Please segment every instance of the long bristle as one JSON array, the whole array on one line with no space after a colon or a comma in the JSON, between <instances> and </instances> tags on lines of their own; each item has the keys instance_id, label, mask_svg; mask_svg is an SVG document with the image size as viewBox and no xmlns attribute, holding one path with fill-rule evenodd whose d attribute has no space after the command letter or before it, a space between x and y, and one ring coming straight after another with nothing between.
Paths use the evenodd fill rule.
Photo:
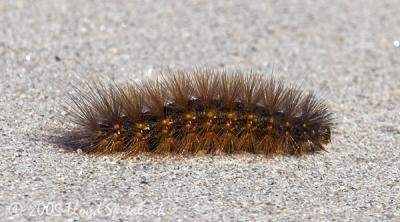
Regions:
<instances>
[{"instance_id":1,"label":"long bristle","mask_svg":"<svg viewBox=\"0 0 400 222\"><path fill-rule=\"evenodd\" d=\"M133 156L143 152L160 154L235 153L247 152L267 155L274 154L284 154L295 155L325 150L324 146L330 142L333 123L332 114L325 103L317 99L313 93L306 93L296 87L284 85L282 81L260 74L197 69L193 71L176 70L163 72L158 80L144 80L139 83L129 83L122 86L94 83L89 87L90 93L85 93L79 89L72 99L73 120L78 126L73 132L70 143L88 153L106 154L121 153L125 157Z\"/></svg>"}]
</instances>

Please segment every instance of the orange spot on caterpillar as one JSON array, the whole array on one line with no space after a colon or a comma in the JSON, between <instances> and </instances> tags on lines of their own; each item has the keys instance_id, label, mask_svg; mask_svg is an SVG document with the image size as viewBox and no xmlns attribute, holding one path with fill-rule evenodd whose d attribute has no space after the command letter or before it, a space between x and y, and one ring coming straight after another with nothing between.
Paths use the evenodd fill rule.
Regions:
<instances>
[{"instance_id":1,"label":"orange spot on caterpillar","mask_svg":"<svg viewBox=\"0 0 400 222\"><path fill-rule=\"evenodd\" d=\"M117 130L121 128L122 127L118 124L114 124L113 127L114 130Z\"/></svg>"},{"instance_id":2,"label":"orange spot on caterpillar","mask_svg":"<svg viewBox=\"0 0 400 222\"><path fill-rule=\"evenodd\" d=\"M193 114L191 113L187 113L184 115L184 119L188 121L193 120L195 118Z\"/></svg>"},{"instance_id":3,"label":"orange spot on caterpillar","mask_svg":"<svg viewBox=\"0 0 400 222\"><path fill-rule=\"evenodd\" d=\"M233 120L235 117L235 113L231 112L229 112L230 113L227 113L226 117L228 118L226 119Z\"/></svg>"},{"instance_id":4,"label":"orange spot on caterpillar","mask_svg":"<svg viewBox=\"0 0 400 222\"><path fill-rule=\"evenodd\" d=\"M145 128L145 124L141 123L136 123L135 126L137 129L143 130Z\"/></svg>"},{"instance_id":5,"label":"orange spot on caterpillar","mask_svg":"<svg viewBox=\"0 0 400 222\"><path fill-rule=\"evenodd\" d=\"M247 120L250 121L254 121L256 118L257 117L253 114L249 114L248 116L247 114Z\"/></svg>"},{"instance_id":6,"label":"orange spot on caterpillar","mask_svg":"<svg viewBox=\"0 0 400 222\"><path fill-rule=\"evenodd\" d=\"M247 129L251 129L252 127L252 123L247 123L246 126Z\"/></svg>"},{"instance_id":7,"label":"orange spot on caterpillar","mask_svg":"<svg viewBox=\"0 0 400 222\"><path fill-rule=\"evenodd\" d=\"M168 126L172 124L172 122L170 118L165 118L167 119L163 119L161 122L161 125L166 126Z\"/></svg>"},{"instance_id":8,"label":"orange spot on caterpillar","mask_svg":"<svg viewBox=\"0 0 400 222\"><path fill-rule=\"evenodd\" d=\"M104 132L100 131L102 130L97 130L96 132L96 136L100 137L103 136L104 136Z\"/></svg>"},{"instance_id":9,"label":"orange spot on caterpillar","mask_svg":"<svg viewBox=\"0 0 400 222\"><path fill-rule=\"evenodd\" d=\"M216 117L214 112L210 111L209 112L208 111L206 115L207 117L207 118L211 119Z\"/></svg>"},{"instance_id":10,"label":"orange spot on caterpillar","mask_svg":"<svg viewBox=\"0 0 400 222\"><path fill-rule=\"evenodd\" d=\"M170 132L168 128L164 128L163 130L162 128L162 134L166 135L170 133Z\"/></svg>"},{"instance_id":11,"label":"orange spot on caterpillar","mask_svg":"<svg viewBox=\"0 0 400 222\"><path fill-rule=\"evenodd\" d=\"M118 140L119 138L119 134L120 134L118 131L117 133L113 133L112 136L113 141L114 140Z\"/></svg>"},{"instance_id":12,"label":"orange spot on caterpillar","mask_svg":"<svg viewBox=\"0 0 400 222\"><path fill-rule=\"evenodd\" d=\"M205 124L207 127L211 127L213 125L211 121L207 121L206 123L205 121Z\"/></svg>"}]
</instances>

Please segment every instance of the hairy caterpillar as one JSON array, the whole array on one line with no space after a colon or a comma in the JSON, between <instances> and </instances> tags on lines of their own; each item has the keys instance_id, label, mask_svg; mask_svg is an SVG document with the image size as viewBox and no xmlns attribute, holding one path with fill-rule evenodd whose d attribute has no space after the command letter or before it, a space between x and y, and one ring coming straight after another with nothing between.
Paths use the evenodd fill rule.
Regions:
<instances>
[{"instance_id":1,"label":"hairy caterpillar","mask_svg":"<svg viewBox=\"0 0 400 222\"><path fill-rule=\"evenodd\" d=\"M164 72L158 80L144 80L139 83L130 83L123 85L93 83L88 94L78 90L77 95L72 97L73 120L78 126L72 131L68 144L87 153L106 154L121 153L126 157L145 152L160 154L233 153L247 152L267 155L274 154L283 154L296 155L324 150L324 145L330 143L333 122L331 113L324 102L317 100L314 94L304 92L296 87L284 85L282 81L260 74L236 72L216 71L204 69L190 71L178 70Z\"/></svg>"}]
</instances>

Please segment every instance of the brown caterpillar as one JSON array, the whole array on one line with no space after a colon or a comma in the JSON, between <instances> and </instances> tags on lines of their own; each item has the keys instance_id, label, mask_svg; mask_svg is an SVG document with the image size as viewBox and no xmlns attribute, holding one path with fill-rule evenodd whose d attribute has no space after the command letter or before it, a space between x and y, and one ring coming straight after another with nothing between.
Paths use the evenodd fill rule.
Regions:
<instances>
[{"instance_id":1,"label":"brown caterpillar","mask_svg":"<svg viewBox=\"0 0 400 222\"><path fill-rule=\"evenodd\" d=\"M284 154L295 155L325 150L324 145L330 143L333 123L331 113L324 102L317 100L314 94L305 92L294 86L284 86L283 82L260 74L236 72L216 71L205 69L191 71L168 71L162 74L159 80L145 80L139 83L130 83L123 86L94 83L89 94L78 90L77 95L72 97L73 120L78 126L72 132L69 142L74 148L79 148L88 153L104 154L121 153L125 156L133 156L143 152L147 152L159 154L234 153L247 152L267 155L274 154Z\"/></svg>"}]
</instances>

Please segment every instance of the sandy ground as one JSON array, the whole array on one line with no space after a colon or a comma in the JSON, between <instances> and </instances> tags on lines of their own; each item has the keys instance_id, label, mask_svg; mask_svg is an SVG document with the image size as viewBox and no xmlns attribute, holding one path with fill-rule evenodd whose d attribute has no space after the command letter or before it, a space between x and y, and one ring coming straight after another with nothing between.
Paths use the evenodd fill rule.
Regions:
<instances>
[{"instance_id":1,"label":"sandy ground","mask_svg":"<svg viewBox=\"0 0 400 222\"><path fill-rule=\"evenodd\" d=\"M30 1L1 0L0 8L0 220L59 221L113 220L118 221L145 220L189 221L248 220L298 221L302 220L323 221L400 221L400 48L395 41L400 39L400 4L396 1L355 0L321 1L210 1L108 1L46 0ZM65 119L70 114L61 108L73 85L80 87L80 83L88 79L98 79L120 83L156 73L165 68L205 67L272 73L292 83L301 83L305 89L313 90L327 100L338 122L328 153L295 158L291 157L277 157L270 159L252 155L201 157L186 159L155 159L143 157L123 161L110 157L95 158L74 152L67 152L50 141L72 125Z\"/></svg>"}]
</instances>

